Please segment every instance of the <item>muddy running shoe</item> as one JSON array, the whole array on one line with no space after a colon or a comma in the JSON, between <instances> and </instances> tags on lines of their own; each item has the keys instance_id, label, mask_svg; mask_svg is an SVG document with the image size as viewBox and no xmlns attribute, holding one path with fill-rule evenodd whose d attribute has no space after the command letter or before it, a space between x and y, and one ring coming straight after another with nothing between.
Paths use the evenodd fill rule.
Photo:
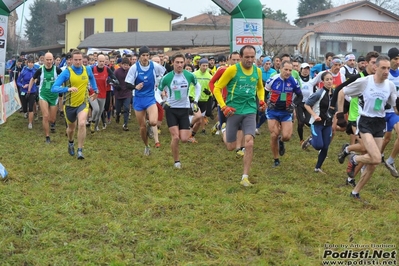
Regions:
<instances>
[{"instance_id":1,"label":"muddy running shoe","mask_svg":"<svg viewBox=\"0 0 399 266\"><path fill-rule=\"evenodd\" d=\"M301 147L303 150L307 150L307 149L311 144L312 136L309 136L307 139L302 142Z\"/></svg>"},{"instance_id":2,"label":"muddy running shoe","mask_svg":"<svg viewBox=\"0 0 399 266\"><path fill-rule=\"evenodd\" d=\"M68 153L72 156L76 155L75 154L74 145L73 141L72 143L68 143Z\"/></svg>"},{"instance_id":3,"label":"muddy running shoe","mask_svg":"<svg viewBox=\"0 0 399 266\"><path fill-rule=\"evenodd\" d=\"M349 185L353 187L356 187L356 184L355 179L352 178L350 181L347 179L346 180L346 185Z\"/></svg>"},{"instance_id":4,"label":"muddy running shoe","mask_svg":"<svg viewBox=\"0 0 399 266\"><path fill-rule=\"evenodd\" d=\"M281 139L281 136L279 136L278 139L278 145L279 151L279 155L282 156L285 154L285 147L284 143Z\"/></svg>"},{"instance_id":5,"label":"muddy running shoe","mask_svg":"<svg viewBox=\"0 0 399 266\"><path fill-rule=\"evenodd\" d=\"M347 169L347 173L350 178L354 178L354 175L355 169L357 165L354 160L355 155L353 153L349 158Z\"/></svg>"},{"instance_id":6,"label":"muddy running shoe","mask_svg":"<svg viewBox=\"0 0 399 266\"><path fill-rule=\"evenodd\" d=\"M147 119L146 124L147 136L151 139L155 138L154 137L152 127L150 124L148 120Z\"/></svg>"},{"instance_id":7,"label":"muddy running shoe","mask_svg":"<svg viewBox=\"0 0 399 266\"><path fill-rule=\"evenodd\" d=\"M398 178L399 176L399 174L396 168L394 163L390 164L387 161L389 160L385 160L384 163L385 167L389 170L391 175L394 177Z\"/></svg>"},{"instance_id":8,"label":"muddy running shoe","mask_svg":"<svg viewBox=\"0 0 399 266\"><path fill-rule=\"evenodd\" d=\"M347 156L350 154L346 152L345 149L345 148L349 146L348 142L347 144L346 142L344 145L343 143L340 153L338 155L338 160L340 164L343 164L345 160L346 156Z\"/></svg>"},{"instance_id":9,"label":"muddy running shoe","mask_svg":"<svg viewBox=\"0 0 399 266\"><path fill-rule=\"evenodd\" d=\"M211 131L211 135L215 135L219 128L220 123L218 122L220 121L216 122L214 126L212 127Z\"/></svg>"},{"instance_id":10,"label":"muddy running shoe","mask_svg":"<svg viewBox=\"0 0 399 266\"><path fill-rule=\"evenodd\" d=\"M82 149L78 149L77 154L77 159L79 160L83 160L84 159L84 155L83 154Z\"/></svg>"},{"instance_id":11,"label":"muddy running shoe","mask_svg":"<svg viewBox=\"0 0 399 266\"><path fill-rule=\"evenodd\" d=\"M248 177L244 177L240 182L241 185L245 187L249 187L254 185L251 183L250 182L248 179Z\"/></svg>"}]
</instances>

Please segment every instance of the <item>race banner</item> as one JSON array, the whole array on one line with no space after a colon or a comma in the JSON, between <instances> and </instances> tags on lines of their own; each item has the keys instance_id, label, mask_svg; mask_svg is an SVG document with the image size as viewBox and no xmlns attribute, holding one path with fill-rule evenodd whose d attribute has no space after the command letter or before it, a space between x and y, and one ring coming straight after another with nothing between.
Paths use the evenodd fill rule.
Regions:
<instances>
[{"instance_id":1,"label":"race banner","mask_svg":"<svg viewBox=\"0 0 399 266\"><path fill-rule=\"evenodd\" d=\"M0 15L0 75L4 75L5 73L6 54L6 50L7 42L6 44L7 38L8 20L8 16L6 16Z\"/></svg>"},{"instance_id":2,"label":"race banner","mask_svg":"<svg viewBox=\"0 0 399 266\"><path fill-rule=\"evenodd\" d=\"M247 45L251 45L255 47L256 51L256 57L259 58L263 53L263 23L262 19L255 19L234 18L232 21L232 51L239 51L243 46Z\"/></svg>"},{"instance_id":3,"label":"race banner","mask_svg":"<svg viewBox=\"0 0 399 266\"><path fill-rule=\"evenodd\" d=\"M18 93L18 90L14 81L9 83L1 85L0 96L0 124L2 124L6 122L7 118L20 109L22 105L21 104Z\"/></svg>"}]
</instances>

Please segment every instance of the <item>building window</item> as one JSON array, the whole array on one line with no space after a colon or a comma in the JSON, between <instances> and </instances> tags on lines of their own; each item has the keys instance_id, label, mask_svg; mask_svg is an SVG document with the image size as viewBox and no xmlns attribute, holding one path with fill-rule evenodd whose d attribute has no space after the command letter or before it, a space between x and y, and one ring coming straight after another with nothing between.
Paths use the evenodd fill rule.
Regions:
<instances>
[{"instance_id":1,"label":"building window","mask_svg":"<svg viewBox=\"0 0 399 266\"><path fill-rule=\"evenodd\" d=\"M347 52L347 42L335 41L320 41L320 54L323 55L327 53L328 52L332 52L336 54L346 54Z\"/></svg>"},{"instance_id":2,"label":"building window","mask_svg":"<svg viewBox=\"0 0 399 266\"><path fill-rule=\"evenodd\" d=\"M128 19L128 32L137 32L138 30L138 19Z\"/></svg>"},{"instance_id":3,"label":"building window","mask_svg":"<svg viewBox=\"0 0 399 266\"><path fill-rule=\"evenodd\" d=\"M374 45L373 50L379 53L383 52L382 51L382 46L375 46Z\"/></svg>"},{"instance_id":4,"label":"building window","mask_svg":"<svg viewBox=\"0 0 399 266\"><path fill-rule=\"evenodd\" d=\"M94 34L94 19L84 19L84 38L86 38L93 34Z\"/></svg>"},{"instance_id":5,"label":"building window","mask_svg":"<svg viewBox=\"0 0 399 266\"><path fill-rule=\"evenodd\" d=\"M107 19L106 17L105 22L105 26L104 31L107 32L113 32L113 19Z\"/></svg>"}]
</instances>

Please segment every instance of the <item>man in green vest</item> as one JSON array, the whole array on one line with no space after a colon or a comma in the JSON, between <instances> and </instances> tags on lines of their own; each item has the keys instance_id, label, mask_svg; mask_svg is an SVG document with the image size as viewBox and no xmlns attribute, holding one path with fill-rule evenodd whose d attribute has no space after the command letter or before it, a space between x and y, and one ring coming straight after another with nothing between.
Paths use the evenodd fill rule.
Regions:
<instances>
[{"instance_id":1,"label":"man in green vest","mask_svg":"<svg viewBox=\"0 0 399 266\"><path fill-rule=\"evenodd\" d=\"M58 93L51 93L51 88L59 74L63 71L54 65L53 64L54 57L52 53L49 52L44 55L44 64L40 66L31 79L29 85L29 90L31 89L34 83L38 81L39 85L39 106L43 116L42 123L46 138L46 143L50 143L50 128L53 133L55 132L55 124L57 111L58 99Z\"/></svg>"},{"instance_id":2,"label":"man in green vest","mask_svg":"<svg viewBox=\"0 0 399 266\"><path fill-rule=\"evenodd\" d=\"M243 131L245 144L244 163L244 168L242 178L240 184L247 187L252 185L248 178L249 171L253 156L253 145L256 127L256 115L258 108L256 100L258 96L259 102L259 109L265 111L266 107L264 100L264 89L262 79L262 70L254 65L256 52L255 46L247 45L240 48L240 62L227 68L219 80L215 85L214 91L214 95L228 121L222 125L223 139L228 150L233 150L236 148L237 136L237 131L241 128ZM227 96L225 101L222 96L222 89L227 86Z\"/></svg>"}]
</instances>

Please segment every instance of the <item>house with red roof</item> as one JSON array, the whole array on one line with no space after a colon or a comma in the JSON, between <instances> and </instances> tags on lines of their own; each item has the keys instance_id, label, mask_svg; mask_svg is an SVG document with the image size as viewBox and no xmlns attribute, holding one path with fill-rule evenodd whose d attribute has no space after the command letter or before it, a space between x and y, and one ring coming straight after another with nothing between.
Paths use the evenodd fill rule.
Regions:
<instances>
[{"instance_id":1,"label":"house with red roof","mask_svg":"<svg viewBox=\"0 0 399 266\"><path fill-rule=\"evenodd\" d=\"M399 16L368 1L358 1L321 11L298 18L294 22L297 26L307 31L303 36L298 44L298 51L306 58L315 58L321 61L325 53L332 52L339 54L353 53L358 56L363 55L370 51L376 51L382 53L386 53L392 47L399 46Z\"/></svg>"}]
</instances>

